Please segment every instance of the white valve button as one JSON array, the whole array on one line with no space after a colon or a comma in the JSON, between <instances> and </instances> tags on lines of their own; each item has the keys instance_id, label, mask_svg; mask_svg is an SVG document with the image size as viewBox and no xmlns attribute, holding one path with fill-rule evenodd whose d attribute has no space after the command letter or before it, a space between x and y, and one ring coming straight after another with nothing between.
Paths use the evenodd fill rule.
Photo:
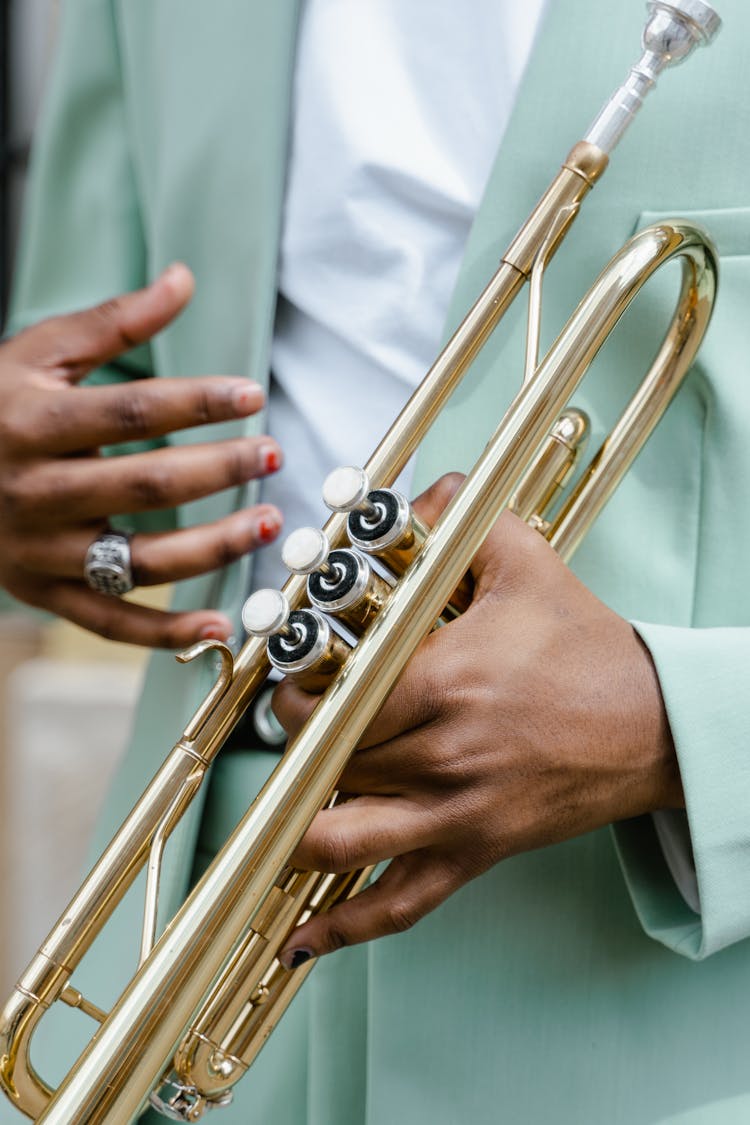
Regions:
<instances>
[{"instance_id":1,"label":"white valve button","mask_svg":"<svg viewBox=\"0 0 750 1125\"><path fill-rule=\"evenodd\" d=\"M366 501L370 488L370 482L367 474L363 469L352 466L336 468L327 477L323 486L323 501L329 509L336 512L349 512L356 509Z\"/></svg>"},{"instance_id":2,"label":"white valve button","mask_svg":"<svg viewBox=\"0 0 750 1125\"><path fill-rule=\"evenodd\" d=\"M309 574L325 566L330 550L330 544L323 530L311 527L297 529L288 536L282 548L282 561L291 573L300 575Z\"/></svg>"},{"instance_id":3,"label":"white valve button","mask_svg":"<svg viewBox=\"0 0 750 1125\"><path fill-rule=\"evenodd\" d=\"M248 598L242 609L242 621L247 632L252 635L262 637L267 637L281 632L287 624L290 612L290 607L287 597L280 590L265 588L257 591Z\"/></svg>"}]
</instances>

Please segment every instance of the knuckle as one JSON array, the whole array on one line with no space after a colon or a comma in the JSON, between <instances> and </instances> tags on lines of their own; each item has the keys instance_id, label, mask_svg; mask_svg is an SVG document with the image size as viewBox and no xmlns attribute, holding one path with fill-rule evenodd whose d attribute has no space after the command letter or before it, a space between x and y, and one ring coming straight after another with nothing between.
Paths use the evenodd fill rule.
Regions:
<instances>
[{"instance_id":1,"label":"knuckle","mask_svg":"<svg viewBox=\"0 0 750 1125\"><path fill-rule=\"evenodd\" d=\"M114 641L120 639L120 632L118 628L118 618L115 605L111 606L105 602L101 606L93 626L94 630L106 640Z\"/></svg>"},{"instance_id":2,"label":"knuckle","mask_svg":"<svg viewBox=\"0 0 750 1125\"><path fill-rule=\"evenodd\" d=\"M316 850L319 861L322 865L321 870L327 873L335 873L348 871L354 866L350 858L351 850L348 841L343 833L335 829L329 828L321 836Z\"/></svg>"},{"instance_id":3,"label":"knuckle","mask_svg":"<svg viewBox=\"0 0 750 1125\"><path fill-rule=\"evenodd\" d=\"M350 937L340 925L334 924L329 924L326 934L326 947L329 952L334 952L351 944Z\"/></svg>"},{"instance_id":4,"label":"knuckle","mask_svg":"<svg viewBox=\"0 0 750 1125\"><path fill-rule=\"evenodd\" d=\"M103 302L93 310L93 318L101 323L107 332L115 331L123 350L128 350L136 346L139 341L132 336L122 322L124 309L121 298L112 298Z\"/></svg>"},{"instance_id":5,"label":"knuckle","mask_svg":"<svg viewBox=\"0 0 750 1125\"><path fill-rule=\"evenodd\" d=\"M411 689L420 703L425 716L434 720L441 719L462 709L473 691L475 672L471 664L470 655L461 644L452 643L448 636L440 636L448 630L439 630L431 640L434 646L434 652L430 652L430 659L421 666L420 676L411 683Z\"/></svg>"},{"instance_id":6,"label":"knuckle","mask_svg":"<svg viewBox=\"0 0 750 1125\"><path fill-rule=\"evenodd\" d=\"M121 303L118 298L112 298L102 302L97 306L93 310L94 315L108 322L116 320L121 310Z\"/></svg>"},{"instance_id":7,"label":"knuckle","mask_svg":"<svg viewBox=\"0 0 750 1125\"><path fill-rule=\"evenodd\" d=\"M136 505L140 508L158 508L167 506L171 503L173 492L173 479L171 474L167 469L152 466L148 469L140 471L134 476L130 483L130 493Z\"/></svg>"},{"instance_id":8,"label":"knuckle","mask_svg":"<svg viewBox=\"0 0 750 1125\"><path fill-rule=\"evenodd\" d=\"M67 317L60 314L47 318L23 331L19 336L25 344L32 345L30 359L33 364L46 367L62 366L66 363L70 349L70 341L74 334L72 320L75 324L75 317Z\"/></svg>"},{"instance_id":9,"label":"knuckle","mask_svg":"<svg viewBox=\"0 0 750 1125\"><path fill-rule=\"evenodd\" d=\"M8 404L4 407L0 422L0 449L4 452L12 452L24 449L28 445L34 430L27 409L23 409L12 404Z\"/></svg>"},{"instance_id":10,"label":"knuckle","mask_svg":"<svg viewBox=\"0 0 750 1125\"><path fill-rule=\"evenodd\" d=\"M227 530L220 534L213 547L211 567L215 569L223 568L235 562L247 549L246 539L238 531L232 532Z\"/></svg>"},{"instance_id":11,"label":"knuckle","mask_svg":"<svg viewBox=\"0 0 750 1125\"><path fill-rule=\"evenodd\" d=\"M21 517L34 507L34 490L29 487L28 474L20 472L6 471L0 477L0 510L6 518L12 522Z\"/></svg>"},{"instance_id":12,"label":"knuckle","mask_svg":"<svg viewBox=\"0 0 750 1125\"><path fill-rule=\"evenodd\" d=\"M227 487L243 484L254 474L254 465L247 442L232 442L230 447L225 452L226 457L225 464L225 479Z\"/></svg>"},{"instance_id":13,"label":"knuckle","mask_svg":"<svg viewBox=\"0 0 750 1125\"><path fill-rule=\"evenodd\" d=\"M123 394L119 396L114 406L114 423L125 438L137 438L148 432L151 421L149 409L144 397L129 387Z\"/></svg>"},{"instance_id":14,"label":"knuckle","mask_svg":"<svg viewBox=\"0 0 750 1125\"><path fill-rule=\"evenodd\" d=\"M508 559L514 572L521 578L527 578L531 568L535 568L539 563L548 558L552 549L545 538L511 512L505 511L500 518L500 523L507 537Z\"/></svg>"},{"instance_id":15,"label":"knuckle","mask_svg":"<svg viewBox=\"0 0 750 1125\"><path fill-rule=\"evenodd\" d=\"M216 413L214 402L206 387L201 386L196 389L193 404L193 412L196 424L201 424L210 423L215 419Z\"/></svg>"},{"instance_id":16,"label":"knuckle","mask_svg":"<svg viewBox=\"0 0 750 1125\"><path fill-rule=\"evenodd\" d=\"M26 421L26 430L34 429L41 441L70 430L74 422L74 418L72 414L70 396L63 394L55 393L46 395L43 405L38 412L38 418L35 420L27 414Z\"/></svg>"},{"instance_id":17,"label":"knuckle","mask_svg":"<svg viewBox=\"0 0 750 1125\"><path fill-rule=\"evenodd\" d=\"M407 931L415 925L420 916L413 904L401 899L396 899L389 903L386 914L386 922L390 933L402 933Z\"/></svg>"}]
</instances>

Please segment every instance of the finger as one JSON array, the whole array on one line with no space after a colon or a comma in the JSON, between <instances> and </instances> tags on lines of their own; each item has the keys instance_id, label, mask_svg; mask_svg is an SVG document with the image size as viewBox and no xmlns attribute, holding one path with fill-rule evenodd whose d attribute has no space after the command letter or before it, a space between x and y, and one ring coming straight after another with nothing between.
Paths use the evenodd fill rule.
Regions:
<instances>
[{"instance_id":1,"label":"finger","mask_svg":"<svg viewBox=\"0 0 750 1125\"><path fill-rule=\"evenodd\" d=\"M189 269L180 262L169 267L150 285L143 289L116 297L85 311L51 318L20 333L12 342L14 356L31 365L48 370L61 369L70 381L77 381L95 367L148 340L172 321L191 299L194 288L194 279Z\"/></svg>"},{"instance_id":2,"label":"finger","mask_svg":"<svg viewBox=\"0 0 750 1125\"><path fill-rule=\"evenodd\" d=\"M74 453L105 445L152 439L178 430L245 417L255 413L263 406L264 392L258 384L246 379L216 376L200 378L140 379L116 385L80 388L74 395L64 393L65 387L46 389L23 401L23 413L16 421L6 418L3 429L6 442L17 452L37 454L41 451L55 455Z\"/></svg>"},{"instance_id":3,"label":"finger","mask_svg":"<svg viewBox=\"0 0 750 1125\"><path fill-rule=\"evenodd\" d=\"M213 523L174 532L136 534L130 541L133 580L136 586L158 585L193 577L228 565L244 555L271 542L277 537L283 522L281 513L271 505L262 505L235 513ZM37 574L76 579L82 576L87 552L92 542L104 529L102 524L52 536L17 537L12 561L17 568Z\"/></svg>"},{"instance_id":4,"label":"finger","mask_svg":"<svg viewBox=\"0 0 750 1125\"><path fill-rule=\"evenodd\" d=\"M434 820L423 807L402 798L360 797L319 812L293 855L292 862L298 869L340 873L371 865L404 853L425 847L435 842L437 829Z\"/></svg>"},{"instance_id":5,"label":"finger","mask_svg":"<svg viewBox=\"0 0 750 1125\"><path fill-rule=\"evenodd\" d=\"M278 959L289 969L295 968L312 958L326 954L342 947L405 931L444 901L463 882L456 872L431 853L413 853L395 859L377 881L352 898L335 906L326 913L317 915L294 931Z\"/></svg>"},{"instance_id":6,"label":"finger","mask_svg":"<svg viewBox=\"0 0 750 1125\"><path fill-rule=\"evenodd\" d=\"M54 582L27 593L25 599L109 640L154 648L180 649L203 639L227 640L232 634L232 624L226 616L212 610L183 613L169 613L113 597L108 597L90 590L81 583L67 582Z\"/></svg>"},{"instance_id":7,"label":"finger","mask_svg":"<svg viewBox=\"0 0 750 1125\"><path fill-rule=\"evenodd\" d=\"M445 681L438 678L440 662L432 658L432 650L436 643L431 637L425 640L418 653L407 666L378 714L365 731L358 745L360 750L369 749L394 740L405 732L428 726L445 711L449 699ZM320 696L302 690L289 678L278 683L273 696L273 712L290 739L295 737L307 721L320 700Z\"/></svg>"},{"instance_id":8,"label":"finger","mask_svg":"<svg viewBox=\"0 0 750 1125\"><path fill-rule=\"evenodd\" d=\"M429 527L433 526L461 486L465 478L463 474L455 472L444 475L412 501L412 507L420 519Z\"/></svg>"},{"instance_id":9,"label":"finger","mask_svg":"<svg viewBox=\"0 0 750 1125\"><path fill-rule=\"evenodd\" d=\"M537 565L540 557L546 557L552 550L542 536L507 509L496 522L471 564L470 571L476 585L476 593L478 598L490 592L495 596L504 592L511 596L519 581L524 582ZM461 474L451 473L442 477L412 502L418 516L430 527L434 525L465 479Z\"/></svg>"},{"instance_id":10,"label":"finger","mask_svg":"<svg viewBox=\"0 0 750 1125\"><path fill-rule=\"evenodd\" d=\"M426 638L392 690L380 712L368 727L359 743L360 748L372 747L395 738L403 732L431 722L444 710L447 698L446 684L450 685L450 678L446 678L446 669L450 656L445 640L436 633ZM290 737L295 736L307 720L320 698L302 690L287 678L281 682L274 691L273 709L277 719Z\"/></svg>"},{"instance_id":11,"label":"finger","mask_svg":"<svg viewBox=\"0 0 750 1125\"><path fill-rule=\"evenodd\" d=\"M288 678L282 680L275 688L272 699L272 708L276 717L290 738L296 736L315 708L320 699L320 695L314 695L299 688Z\"/></svg>"},{"instance_id":12,"label":"finger","mask_svg":"<svg viewBox=\"0 0 750 1125\"><path fill-rule=\"evenodd\" d=\"M565 566L544 537L509 510L505 510L498 519L472 562L471 573L474 578L476 595L473 608L477 608L483 597L517 599L521 591L543 598L541 577L549 572L549 567L555 573Z\"/></svg>"},{"instance_id":13,"label":"finger","mask_svg":"<svg viewBox=\"0 0 750 1125\"><path fill-rule=\"evenodd\" d=\"M338 789L349 794L381 796L407 795L413 793L439 792L455 788L456 782L466 775L466 759L472 752L466 744L466 734L459 717L447 716L438 722L425 724L372 747L359 749L349 760L338 782Z\"/></svg>"},{"instance_id":14,"label":"finger","mask_svg":"<svg viewBox=\"0 0 750 1125\"><path fill-rule=\"evenodd\" d=\"M43 463L0 483L0 498L21 524L31 525L41 518L59 524L105 519L113 513L136 513L148 510L168 509L266 475L282 464L281 449L270 437L233 439L191 446L165 448L144 453L97 459L84 458L54 463Z\"/></svg>"},{"instance_id":15,"label":"finger","mask_svg":"<svg viewBox=\"0 0 750 1125\"><path fill-rule=\"evenodd\" d=\"M457 721L458 713L444 705L444 713L439 716L440 726L432 717L416 725L411 723L412 711L399 707L399 696L393 694L386 707L370 726L358 750L350 759L341 776L338 788L347 793L390 797L424 789L438 790L454 785L456 775L465 763L465 736ZM287 680L276 686L273 699L273 712L291 739L297 735L321 698L300 690ZM447 740L452 745L451 752L439 753Z\"/></svg>"}]
</instances>

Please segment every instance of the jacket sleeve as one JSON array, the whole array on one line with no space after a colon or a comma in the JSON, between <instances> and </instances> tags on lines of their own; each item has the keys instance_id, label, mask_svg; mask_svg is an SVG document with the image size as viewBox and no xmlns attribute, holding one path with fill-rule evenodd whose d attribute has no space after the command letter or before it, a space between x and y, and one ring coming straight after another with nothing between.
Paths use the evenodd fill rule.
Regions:
<instances>
[{"instance_id":1,"label":"jacket sleeve","mask_svg":"<svg viewBox=\"0 0 750 1125\"><path fill-rule=\"evenodd\" d=\"M616 840L628 885L644 930L674 951L698 960L750 935L750 734L748 730L748 670L750 666L750 628L689 628L636 624L655 662L675 742L686 799L687 823L700 900L700 915L691 910L670 875L649 818L622 823L615 828Z\"/></svg>"},{"instance_id":2,"label":"jacket sleeve","mask_svg":"<svg viewBox=\"0 0 750 1125\"><path fill-rule=\"evenodd\" d=\"M13 332L51 316L93 305L147 283L147 256L128 130L114 12L109 0L70 0L63 7L56 59L34 141L8 331ZM88 377L88 383L102 383L152 375L151 349L144 345ZM174 526L174 513L148 513L126 522L144 528ZM116 452L130 452L163 444L159 441L118 446Z\"/></svg>"},{"instance_id":3,"label":"jacket sleeve","mask_svg":"<svg viewBox=\"0 0 750 1125\"><path fill-rule=\"evenodd\" d=\"M145 252L133 170L129 151L113 13L107 0L71 0L63 6L57 54L34 142L9 327L14 331L49 316L91 305L122 291L145 283Z\"/></svg>"}]
</instances>

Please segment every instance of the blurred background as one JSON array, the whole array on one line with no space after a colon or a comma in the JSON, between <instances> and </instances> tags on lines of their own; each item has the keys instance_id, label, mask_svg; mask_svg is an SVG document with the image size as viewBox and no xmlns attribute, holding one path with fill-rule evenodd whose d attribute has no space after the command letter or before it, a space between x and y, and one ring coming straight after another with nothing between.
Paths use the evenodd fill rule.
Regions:
<instances>
[{"instance_id":1,"label":"blurred background","mask_svg":"<svg viewBox=\"0 0 750 1125\"><path fill-rule=\"evenodd\" d=\"M0 847L0 901L3 905L0 927L0 1004L78 884L96 814L126 743L144 660L141 651L104 641L64 623L46 620L8 602L0 604ZM9 296L32 133L54 54L59 0L0 0L0 307L3 325ZM166 591L156 591L152 600L164 603Z\"/></svg>"}]
</instances>

